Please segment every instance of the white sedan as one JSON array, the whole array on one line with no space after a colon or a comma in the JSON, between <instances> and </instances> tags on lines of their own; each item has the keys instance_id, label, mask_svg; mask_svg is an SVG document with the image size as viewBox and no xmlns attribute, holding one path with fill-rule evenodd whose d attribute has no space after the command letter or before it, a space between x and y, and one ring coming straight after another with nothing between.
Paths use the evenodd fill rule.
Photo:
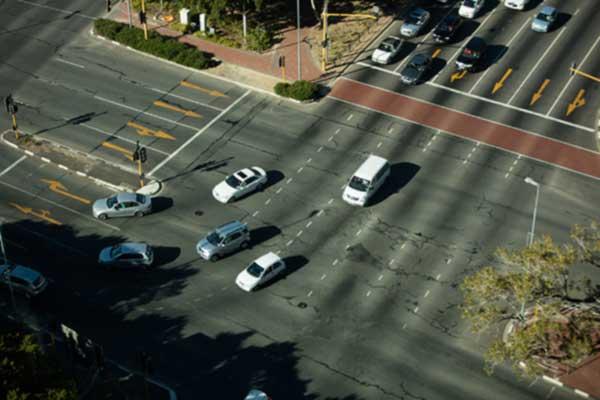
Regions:
<instances>
[{"instance_id":1,"label":"white sedan","mask_svg":"<svg viewBox=\"0 0 600 400\"><path fill-rule=\"evenodd\" d=\"M270 252L260 257L253 262L237 276L236 281L237 286L243 290L249 292L255 289L260 285L262 285L272 279L279 274L285 269L285 263L279 256L272 252Z\"/></svg>"},{"instance_id":2,"label":"white sedan","mask_svg":"<svg viewBox=\"0 0 600 400\"><path fill-rule=\"evenodd\" d=\"M399 53L402 46L402 40L396 37L390 36L383 40L378 47L373 53L371 58L373 62L381 64L388 64L392 62L396 58Z\"/></svg>"},{"instance_id":3,"label":"white sedan","mask_svg":"<svg viewBox=\"0 0 600 400\"><path fill-rule=\"evenodd\" d=\"M254 191L259 190L267 183L267 173L261 168L255 166L240 170L231 175L214 187L213 192L213 197L218 201L222 203L228 203L244 196Z\"/></svg>"}]
</instances>

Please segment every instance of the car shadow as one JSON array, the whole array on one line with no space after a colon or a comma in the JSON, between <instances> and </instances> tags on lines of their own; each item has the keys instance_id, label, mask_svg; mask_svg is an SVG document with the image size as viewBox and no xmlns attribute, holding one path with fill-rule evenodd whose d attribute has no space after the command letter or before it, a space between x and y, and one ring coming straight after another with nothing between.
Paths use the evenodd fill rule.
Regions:
<instances>
[{"instance_id":1,"label":"car shadow","mask_svg":"<svg viewBox=\"0 0 600 400\"><path fill-rule=\"evenodd\" d=\"M177 259L181 253L181 249L179 247L157 246L153 246L154 258L154 262L151 268L155 268L160 266L169 264Z\"/></svg>"},{"instance_id":2,"label":"car shadow","mask_svg":"<svg viewBox=\"0 0 600 400\"><path fill-rule=\"evenodd\" d=\"M376 205L393 195L397 193L413 179L420 169L418 165L406 162L392 164L390 174L384 184L374 195L370 200L368 204L368 207Z\"/></svg>"},{"instance_id":3,"label":"car shadow","mask_svg":"<svg viewBox=\"0 0 600 400\"><path fill-rule=\"evenodd\" d=\"M285 263L285 269L278 275L271 280L260 286L260 288L263 289L275 284L281 280L286 279L287 277L303 267L307 264L309 260L305 257L301 255L296 255L283 258L283 260Z\"/></svg>"},{"instance_id":4,"label":"car shadow","mask_svg":"<svg viewBox=\"0 0 600 400\"><path fill-rule=\"evenodd\" d=\"M572 15L566 13L560 12L558 14L555 22L549 30L548 32L552 32L557 30L561 28L568 23L568 22L572 17Z\"/></svg>"},{"instance_id":5,"label":"car shadow","mask_svg":"<svg viewBox=\"0 0 600 400\"><path fill-rule=\"evenodd\" d=\"M508 47L504 45L489 45L485 50L485 51L478 66L476 67L474 72L485 70L498 62L508 51Z\"/></svg>"},{"instance_id":6,"label":"car shadow","mask_svg":"<svg viewBox=\"0 0 600 400\"><path fill-rule=\"evenodd\" d=\"M152 213L159 213L166 210L170 208L174 205L174 202L172 198L170 198L162 196L158 196L151 199L152 205Z\"/></svg>"},{"instance_id":7,"label":"car shadow","mask_svg":"<svg viewBox=\"0 0 600 400\"><path fill-rule=\"evenodd\" d=\"M477 20L464 19L462 24L452 39L449 43L459 43L465 40L473 35L480 25L480 24Z\"/></svg>"},{"instance_id":8,"label":"car shadow","mask_svg":"<svg viewBox=\"0 0 600 400\"><path fill-rule=\"evenodd\" d=\"M497 7L501 4L499 0L487 0L480 11L479 12L476 16L478 18L484 18L487 14L491 12Z\"/></svg>"},{"instance_id":9,"label":"car shadow","mask_svg":"<svg viewBox=\"0 0 600 400\"><path fill-rule=\"evenodd\" d=\"M285 176L281 171L275 170L270 170L268 171L267 172L267 181L263 187L263 191L273 186L283 180Z\"/></svg>"},{"instance_id":10,"label":"car shadow","mask_svg":"<svg viewBox=\"0 0 600 400\"><path fill-rule=\"evenodd\" d=\"M530 11L538 7L543 1L544 0L530 0L528 4L525 7L523 11L523 12Z\"/></svg>"},{"instance_id":11,"label":"car shadow","mask_svg":"<svg viewBox=\"0 0 600 400\"><path fill-rule=\"evenodd\" d=\"M431 79L441 71L447 65L447 61L444 59L437 57L433 58L430 67L424 75L421 80L421 83L425 83Z\"/></svg>"},{"instance_id":12,"label":"car shadow","mask_svg":"<svg viewBox=\"0 0 600 400\"><path fill-rule=\"evenodd\" d=\"M266 242L280 234L282 231L278 227L271 225L259 227L250 231L250 246L252 247Z\"/></svg>"}]
</instances>

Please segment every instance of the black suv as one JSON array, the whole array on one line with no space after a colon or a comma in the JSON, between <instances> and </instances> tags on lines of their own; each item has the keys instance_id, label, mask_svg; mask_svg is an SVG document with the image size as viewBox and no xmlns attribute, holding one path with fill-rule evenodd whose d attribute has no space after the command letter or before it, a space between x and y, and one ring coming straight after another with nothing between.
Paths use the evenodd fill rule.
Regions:
<instances>
[{"instance_id":1,"label":"black suv","mask_svg":"<svg viewBox=\"0 0 600 400\"><path fill-rule=\"evenodd\" d=\"M466 69L472 71L476 70L481 61L486 48L487 44L485 40L479 37L472 37L468 42L463 49L456 61L456 65L457 69L462 70Z\"/></svg>"},{"instance_id":2,"label":"black suv","mask_svg":"<svg viewBox=\"0 0 600 400\"><path fill-rule=\"evenodd\" d=\"M463 20L459 15L449 14L437 25L433 32L433 37L436 42L444 43L451 41L462 24Z\"/></svg>"}]
</instances>

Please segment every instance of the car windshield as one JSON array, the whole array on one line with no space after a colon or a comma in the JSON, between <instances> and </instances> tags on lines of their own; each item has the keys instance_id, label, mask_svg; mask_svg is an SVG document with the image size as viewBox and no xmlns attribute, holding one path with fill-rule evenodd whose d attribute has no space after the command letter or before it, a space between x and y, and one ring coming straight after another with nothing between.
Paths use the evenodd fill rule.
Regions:
<instances>
[{"instance_id":1,"label":"car windshield","mask_svg":"<svg viewBox=\"0 0 600 400\"><path fill-rule=\"evenodd\" d=\"M218 245L218 243L220 243L222 239L223 238L216 233L217 232L212 232L207 236L206 240L213 245Z\"/></svg>"},{"instance_id":2,"label":"car windshield","mask_svg":"<svg viewBox=\"0 0 600 400\"><path fill-rule=\"evenodd\" d=\"M475 6L475 1L473 0L464 0L463 5L467 7L474 8Z\"/></svg>"},{"instance_id":3,"label":"car windshield","mask_svg":"<svg viewBox=\"0 0 600 400\"><path fill-rule=\"evenodd\" d=\"M359 178L355 176L350 180L349 185L351 188L359 191L366 192L369 186L369 181L365 179Z\"/></svg>"},{"instance_id":4,"label":"car windshield","mask_svg":"<svg viewBox=\"0 0 600 400\"><path fill-rule=\"evenodd\" d=\"M422 15L419 11L412 11L408 16L406 20L406 22L413 24L416 24L420 22L423 17L423 13Z\"/></svg>"},{"instance_id":5,"label":"car windshield","mask_svg":"<svg viewBox=\"0 0 600 400\"><path fill-rule=\"evenodd\" d=\"M538 13L537 19L546 22L550 22L552 21L552 17L550 14L540 13L539 15Z\"/></svg>"},{"instance_id":6,"label":"car windshield","mask_svg":"<svg viewBox=\"0 0 600 400\"><path fill-rule=\"evenodd\" d=\"M137 202L141 204L145 203L146 197L144 195L140 194L136 194L136 198Z\"/></svg>"},{"instance_id":7,"label":"car windshield","mask_svg":"<svg viewBox=\"0 0 600 400\"><path fill-rule=\"evenodd\" d=\"M111 248L110 252L111 258L115 258L121 254L122 253L122 249L121 246L117 245L115 245Z\"/></svg>"},{"instance_id":8,"label":"car windshield","mask_svg":"<svg viewBox=\"0 0 600 400\"><path fill-rule=\"evenodd\" d=\"M265 269L255 263L252 263L247 269L247 271L250 275L255 277L258 278L261 276L264 270Z\"/></svg>"},{"instance_id":9,"label":"car windshield","mask_svg":"<svg viewBox=\"0 0 600 400\"><path fill-rule=\"evenodd\" d=\"M377 49L387 52L392 52L393 50L393 48L391 44L384 42L382 42L379 46L379 48Z\"/></svg>"},{"instance_id":10,"label":"car windshield","mask_svg":"<svg viewBox=\"0 0 600 400\"><path fill-rule=\"evenodd\" d=\"M235 188L239 187L242 182L238 178L233 175L229 175L225 180L226 183L233 188Z\"/></svg>"},{"instance_id":11,"label":"car windshield","mask_svg":"<svg viewBox=\"0 0 600 400\"><path fill-rule=\"evenodd\" d=\"M108 198L106 202L108 207L110 208L114 207L115 204L117 204L117 196L113 196L113 197Z\"/></svg>"}]
</instances>

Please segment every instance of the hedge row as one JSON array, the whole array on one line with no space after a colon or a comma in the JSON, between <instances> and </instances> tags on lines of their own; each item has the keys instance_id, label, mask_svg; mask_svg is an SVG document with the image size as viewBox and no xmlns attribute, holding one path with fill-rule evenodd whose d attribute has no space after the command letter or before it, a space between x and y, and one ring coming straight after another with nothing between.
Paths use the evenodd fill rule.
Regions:
<instances>
[{"instance_id":1,"label":"hedge row","mask_svg":"<svg viewBox=\"0 0 600 400\"><path fill-rule=\"evenodd\" d=\"M311 100L317 97L319 87L317 84L309 81L299 80L292 83L282 82L277 83L274 88L275 93L281 96L288 97L301 101Z\"/></svg>"},{"instance_id":2,"label":"hedge row","mask_svg":"<svg viewBox=\"0 0 600 400\"><path fill-rule=\"evenodd\" d=\"M164 37L153 31L148 31L148 40L144 40L144 34L142 29L134 27L130 27L126 24L121 23L105 19L97 19L94 24L95 32L100 35L135 49L141 51L190 67L200 69L205 69L214 66L214 61L210 53L203 52L192 46L179 42L174 38Z\"/></svg>"}]
</instances>

